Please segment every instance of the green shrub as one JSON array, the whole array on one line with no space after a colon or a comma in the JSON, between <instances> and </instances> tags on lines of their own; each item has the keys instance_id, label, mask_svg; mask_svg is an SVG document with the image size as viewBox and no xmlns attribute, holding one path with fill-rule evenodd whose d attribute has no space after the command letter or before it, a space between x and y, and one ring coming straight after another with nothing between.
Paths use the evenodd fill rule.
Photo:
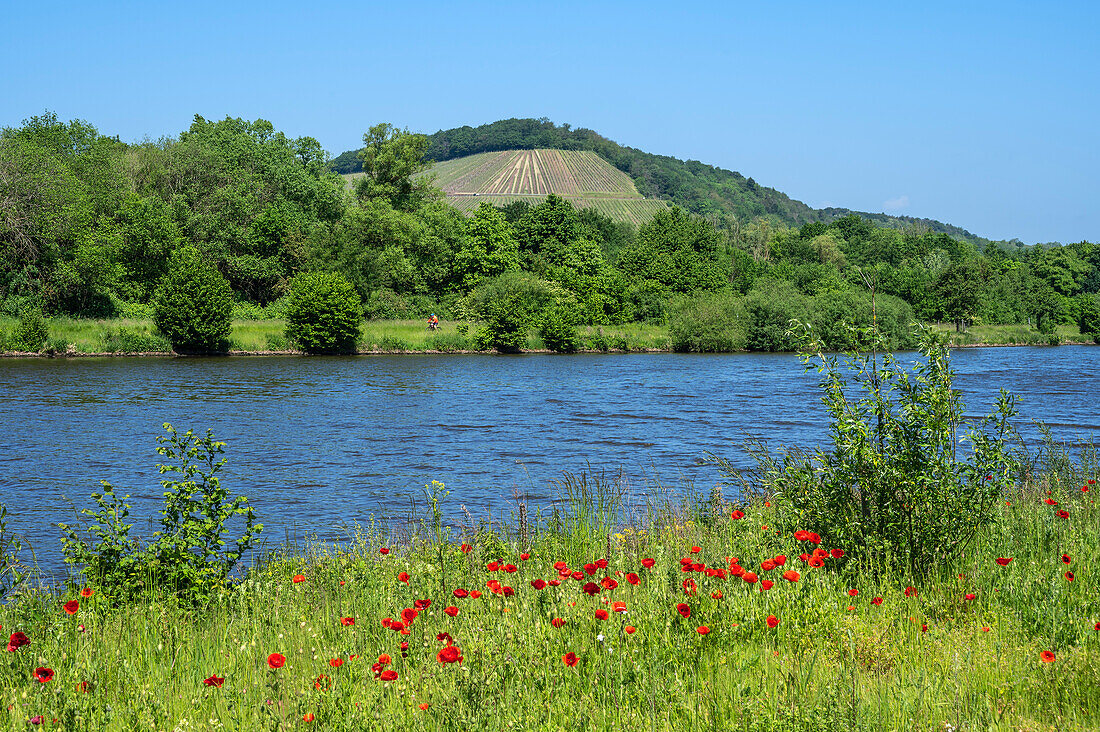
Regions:
<instances>
[{"instance_id":1,"label":"green shrub","mask_svg":"<svg viewBox=\"0 0 1100 732\"><path fill-rule=\"evenodd\" d=\"M538 333L547 349L556 352L571 353L576 351L580 342L576 325L576 314L573 308L563 305L557 305L547 308L540 317Z\"/></svg>"},{"instance_id":2,"label":"green shrub","mask_svg":"<svg viewBox=\"0 0 1100 732\"><path fill-rule=\"evenodd\" d=\"M791 321L805 321L808 313L807 301L788 281L769 278L758 282L756 287L745 298L744 303L747 315L746 346L749 350L770 351L795 351L799 343L789 332Z\"/></svg>"},{"instance_id":3,"label":"green shrub","mask_svg":"<svg viewBox=\"0 0 1100 732\"><path fill-rule=\"evenodd\" d=\"M605 353L609 351L611 347L610 341L600 327L596 333L588 335L585 341L585 348L589 350Z\"/></svg>"},{"instance_id":4,"label":"green shrub","mask_svg":"<svg viewBox=\"0 0 1100 732\"><path fill-rule=\"evenodd\" d=\"M744 349L746 341L746 312L739 298L729 294L712 294L679 302L669 320L669 331L672 349L679 352L730 352Z\"/></svg>"},{"instance_id":5,"label":"green shrub","mask_svg":"<svg viewBox=\"0 0 1100 732\"><path fill-rule=\"evenodd\" d=\"M477 350L495 349L501 351L514 352L526 347L528 330L557 295L549 284L526 272L514 271L486 281L473 291L468 298L470 309L483 324L476 329L472 341Z\"/></svg>"},{"instance_id":6,"label":"green shrub","mask_svg":"<svg viewBox=\"0 0 1100 732\"><path fill-rule=\"evenodd\" d=\"M772 495L782 533L805 529L820 535L823 547L841 547L848 553L846 560L899 570L916 578L953 565L951 559L965 550L980 530L993 521L1002 492L1013 485L1021 464L1010 443L1018 438L1011 423L1018 399L1002 390L993 412L979 422L963 419L964 407L954 386L946 338L925 330L920 343L921 359L911 373L891 355L848 354L842 358L825 352L821 342L803 339L802 363L819 371L824 404L831 419L831 448L810 453L788 448L775 457L758 444L749 448L758 465L752 488ZM728 476L742 475L727 460L715 459ZM960 434L971 449L965 459L959 454Z\"/></svg>"},{"instance_id":7,"label":"green shrub","mask_svg":"<svg viewBox=\"0 0 1100 732\"><path fill-rule=\"evenodd\" d=\"M11 335L9 346L12 351L41 352L49 336L48 326L40 304L29 303L23 306L19 319Z\"/></svg>"},{"instance_id":8,"label":"green shrub","mask_svg":"<svg viewBox=\"0 0 1100 732\"><path fill-rule=\"evenodd\" d=\"M354 353L360 333L361 315L361 301L353 286L339 273L311 272L298 274L291 282L286 309L286 338L308 353Z\"/></svg>"},{"instance_id":9,"label":"green shrub","mask_svg":"<svg viewBox=\"0 0 1100 732\"><path fill-rule=\"evenodd\" d=\"M1078 326L1083 337L1092 337L1096 343L1100 343L1100 295L1095 293L1079 297Z\"/></svg>"},{"instance_id":10,"label":"green shrub","mask_svg":"<svg viewBox=\"0 0 1100 732\"><path fill-rule=\"evenodd\" d=\"M175 597L186 604L202 604L226 586L234 566L251 550L254 538L262 531L262 525L255 524L253 511L244 495L231 499L217 476L227 461L217 457L224 452L225 443L215 441L209 429L204 437L195 436L191 430L181 435L167 422L163 425L169 435L157 437L157 451L167 462L157 466L161 474L176 474L162 481L165 503L160 512L160 527L147 542L130 536L133 524L126 522L130 511L129 496L117 496L112 485L102 480L103 491L91 495L98 509L81 509L81 514L91 519L83 535L71 526L59 523L66 563L79 566L87 581L116 602L127 602L142 597L161 594ZM226 548L227 523L239 516L245 523L240 537Z\"/></svg>"},{"instance_id":11,"label":"green shrub","mask_svg":"<svg viewBox=\"0 0 1100 732\"><path fill-rule=\"evenodd\" d=\"M153 320L156 327L168 340L176 351L194 353L225 352L231 330L232 294L228 281L193 247L183 247L172 253L168 266L168 272L155 293L153 301Z\"/></svg>"}]
</instances>

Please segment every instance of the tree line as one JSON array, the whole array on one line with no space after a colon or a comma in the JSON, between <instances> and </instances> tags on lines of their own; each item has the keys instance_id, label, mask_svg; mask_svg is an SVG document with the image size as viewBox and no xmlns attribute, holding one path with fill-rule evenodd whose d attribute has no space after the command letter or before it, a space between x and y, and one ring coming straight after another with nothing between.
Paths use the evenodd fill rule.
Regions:
<instances>
[{"instance_id":1,"label":"tree line","mask_svg":"<svg viewBox=\"0 0 1100 732\"><path fill-rule=\"evenodd\" d=\"M911 319L952 321L961 329L972 323L1021 323L1049 333L1060 323L1078 323L1086 333L1100 333L1100 246L1086 242L1011 250L967 241L923 227L884 227L855 214L788 227L769 217L704 217L675 206L635 229L552 196L534 205L521 202L498 208L484 204L467 217L451 208L422 172L430 167L433 140L382 123L369 129L357 159L365 174L352 189L331 170L327 154L313 137L289 138L265 121L195 119L178 137L127 144L81 120L63 122L49 112L0 131L0 312L14 316L36 306L49 314L102 318L149 315L174 263L200 261L228 283L225 291L238 317L282 317L295 276L309 272L333 272L347 282L360 312L367 318L422 318L429 313L481 322L481 346L507 346L517 329L538 326L568 349L569 327L642 321L668 324L679 347L704 351L737 347L780 350L790 347L784 332L791 317L814 322L838 348L851 338L847 325L886 324L896 345L907 345Z\"/></svg>"}]
</instances>

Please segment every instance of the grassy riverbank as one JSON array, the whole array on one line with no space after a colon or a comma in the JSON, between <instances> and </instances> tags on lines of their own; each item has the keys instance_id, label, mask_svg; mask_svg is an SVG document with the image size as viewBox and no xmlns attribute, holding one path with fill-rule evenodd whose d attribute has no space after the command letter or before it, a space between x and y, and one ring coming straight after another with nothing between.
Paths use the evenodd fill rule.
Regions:
<instances>
[{"instance_id":1,"label":"grassy riverbank","mask_svg":"<svg viewBox=\"0 0 1100 732\"><path fill-rule=\"evenodd\" d=\"M310 545L267 558L206 609L192 613L163 598L112 608L108 589L31 594L0 608L3 633L24 632L31 643L0 658L0 729L23 730L39 715L50 729L289 729L315 725L320 729L574 729L581 718L590 729L889 730L997 729L1001 730L1092 729L1100 725L1100 572L1091 569L1100 551L1100 514L1080 485L1029 485L1004 496L996 523L960 561L907 593L911 578L831 558L815 569L798 557L819 547L773 529L777 516L763 500L744 507L744 518L731 519L731 506L705 502L666 505L623 523L592 497L565 503L548 521L513 512L515 523L437 533L430 520L408 526L363 528L341 546ZM1062 520L1046 502L1048 492L1070 515ZM751 583L730 573L737 565L757 575ZM787 562L771 571L760 564L780 554ZM404 615L412 620L402 631L384 625ZM49 682L35 681L35 668L53 670ZM724 570L688 572L684 562ZM61 606L68 600L80 603L71 616Z\"/></svg>"},{"instance_id":2,"label":"grassy riverbank","mask_svg":"<svg viewBox=\"0 0 1100 732\"><path fill-rule=\"evenodd\" d=\"M170 352L170 345L155 329L150 319L89 320L62 317L50 319L48 346L58 353L81 354ZM429 331L420 320L368 321L363 323L359 347L360 352L459 352L472 350L467 323L442 322L438 331ZM667 351L672 348L667 326L643 323L632 323L618 326L584 326L579 329L582 351ZM999 345L1050 345L1053 338L1024 325L1000 325L974 326L961 333L955 333L952 325L943 324L936 327L947 335L952 346ZM233 321L230 350L250 353L285 352L293 350L284 337L285 323L282 319L252 320L238 319ZM1092 343L1092 337L1083 337L1076 326L1059 326L1056 334L1058 343ZM526 350L542 351L546 347L536 332L528 334ZM14 319L0 317L0 332L11 332L17 323Z\"/></svg>"}]
</instances>

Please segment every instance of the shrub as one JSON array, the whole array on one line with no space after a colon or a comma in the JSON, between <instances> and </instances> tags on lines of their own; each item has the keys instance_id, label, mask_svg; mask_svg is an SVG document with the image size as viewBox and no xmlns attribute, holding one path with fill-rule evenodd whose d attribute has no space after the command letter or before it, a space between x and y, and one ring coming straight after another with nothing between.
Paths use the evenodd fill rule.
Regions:
<instances>
[{"instance_id":1,"label":"shrub","mask_svg":"<svg viewBox=\"0 0 1100 732\"><path fill-rule=\"evenodd\" d=\"M807 313L806 299L788 282L783 280L765 279L747 295L744 301L747 314L746 346L749 350L772 351L795 351L799 343L788 331L792 320L805 321Z\"/></svg>"},{"instance_id":2,"label":"shrub","mask_svg":"<svg viewBox=\"0 0 1100 732\"><path fill-rule=\"evenodd\" d=\"M746 343L745 310L739 299L730 294L714 294L680 302L670 318L669 331L672 349L679 352L729 352L743 349Z\"/></svg>"},{"instance_id":3,"label":"shrub","mask_svg":"<svg viewBox=\"0 0 1100 732\"><path fill-rule=\"evenodd\" d=\"M14 351L37 352L41 351L49 335L47 324L40 304L28 303L23 306L19 319L10 337L9 348Z\"/></svg>"},{"instance_id":4,"label":"shrub","mask_svg":"<svg viewBox=\"0 0 1100 732\"><path fill-rule=\"evenodd\" d=\"M554 298L556 294L549 284L528 273L516 271L507 273L486 281L469 295L469 307L482 323L476 330L472 339L474 347L479 350L495 349L501 351L515 352L526 346L528 330Z\"/></svg>"},{"instance_id":5,"label":"shrub","mask_svg":"<svg viewBox=\"0 0 1100 732\"><path fill-rule=\"evenodd\" d=\"M544 310L539 322L539 335L548 349L555 352L571 353L576 351L580 342L576 325L576 314L574 309L565 305L556 305Z\"/></svg>"},{"instance_id":6,"label":"shrub","mask_svg":"<svg viewBox=\"0 0 1100 732\"><path fill-rule=\"evenodd\" d=\"M286 310L286 338L308 353L344 353L355 352L360 330L362 304L353 286L341 274L324 272L300 273L292 280Z\"/></svg>"},{"instance_id":7,"label":"shrub","mask_svg":"<svg viewBox=\"0 0 1100 732\"><path fill-rule=\"evenodd\" d=\"M224 352L228 347L228 339L231 331L232 293L228 281L193 247L183 247L172 253L168 266L168 272L155 293L153 303L153 320L156 327L168 340L175 351L196 353Z\"/></svg>"},{"instance_id":8,"label":"shrub","mask_svg":"<svg viewBox=\"0 0 1100 732\"><path fill-rule=\"evenodd\" d=\"M1085 337L1091 336L1096 342L1100 344L1100 294L1091 294L1080 297L1078 316L1078 323L1081 334Z\"/></svg>"},{"instance_id":9,"label":"shrub","mask_svg":"<svg viewBox=\"0 0 1100 732\"><path fill-rule=\"evenodd\" d=\"M825 547L843 547L854 560L901 570L916 578L950 565L949 560L967 547L978 531L993 521L1001 492L1013 484L1021 463L1008 442L1018 437L1010 421L1016 414L1017 399L1002 389L993 412L979 422L963 420L964 409L954 385L946 338L925 330L920 343L921 359L910 374L892 355L846 354L843 367L839 356L824 353L821 343L803 339L802 363L822 374L819 384L831 423L831 449L808 454L790 448L774 458L759 444L749 447L757 462L756 482L748 486L772 494L782 531L807 530L820 534ZM959 434L965 434L972 452L964 459L958 454ZM728 476L742 476L727 460L715 459Z\"/></svg>"},{"instance_id":10,"label":"shrub","mask_svg":"<svg viewBox=\"0 0 1100 732\"><path fill-rule=\"evenodd\" d=\"M80 513L92 519L83 536L67 524L59 524L66 562L80 566L88 582L116 601L127 602L147 594L171 594L188 604L202 604L225 586L235 565L251 550L253 540L263 527L254 523L253 511L244 495L230 500L228 491L222 487L218 474L227 462L216 457L224 452L225 443L215 441L210 430L201 438L190 430L181 436L169 423L163 424L168 436L159 436L157 452L167 460L157 466L161 474L175 474L175 478L162 480L165 502L160 512L160 529L146 542L129 536L134 524L126 522L131 508L126 496L117 496L112 485L102 480L103 491L90 494L98 509L82 509ZM224 536L228 522L239 515L246 523L240 537L226 550Z\"/></svg>"}]
</instances>

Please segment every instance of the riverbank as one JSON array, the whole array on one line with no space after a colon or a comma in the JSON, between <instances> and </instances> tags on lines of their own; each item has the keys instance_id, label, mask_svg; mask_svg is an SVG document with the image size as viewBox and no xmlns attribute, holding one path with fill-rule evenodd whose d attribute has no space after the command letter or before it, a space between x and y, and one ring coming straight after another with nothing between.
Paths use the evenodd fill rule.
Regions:
<instances>
[{"instance_id":1,"label":"riverbank","mask_svg":"<svg viewBox=\"0 0 1100 732\"><path fill-rule=\"evenodd\" d=\"M1100 574L1090 568L1100 540L1100 515L1075 484L1060 487L1052 498L1071 512L1069 520L1055 518L1041 486L1025 486L1004 495L997 521L963 557L923 583L875 567L844 564L842 546L820 546L772 529L780 519L768 502L734 507L707 501L663 506L648 515L608 527L606 510L576 499L542 522L523 510L515 524L436 528L429 516L410 524L358 526L343 544L288 547L255 564L241 581L195 612L153 591L147 599L117 606L108 587L75 585L59 593L33 592L0 607L3 633L25 636L29 644L4 655L0 686L0 729L23 730L37 719L56 729L284 729L312 724L328 729L395 727L414 730L570 729L581 712L591 728L773 730L1094 729L1100 721L1100 619L1094 599L1100 592ZM823 562L800 560L799 554L817 548L827 553Z\"/></svg>"},{"instance_id":2,"label":"riverbank","mask_svg":"<svg viewBox=\"0 0 1100 732\"><path fill-rule=\"evenodd\" d=\"M169 343L154 329L151 319L92 320L88 319L54 318L48 320L49 336L46 349L40 353L0 351L0 357L173 356ZM470 324L462 322L441 322L439 330L429 331L420 320L364 321L358 354L464 354L485 353L471 349L469 335ZM580 353L666 353L672 350L668 327L647 323L633 323L614 326L583 326L579 329ZM957 334L950 324L938 324L935 328L947 334L952 347L978 347L1023 345L1094 344L1093 338L1082 336L1077 326L1060 326L1054 336L1044 334L1024 325L981 325ZM280 319L260 320L233 320L229 356L301 355L285 341L285 321ZM529 353L550 353L541 338L532 330L523 351ZM0 332L11 332L15 324L13 319L0 318Z\"/></svg>"}]
</instances>

